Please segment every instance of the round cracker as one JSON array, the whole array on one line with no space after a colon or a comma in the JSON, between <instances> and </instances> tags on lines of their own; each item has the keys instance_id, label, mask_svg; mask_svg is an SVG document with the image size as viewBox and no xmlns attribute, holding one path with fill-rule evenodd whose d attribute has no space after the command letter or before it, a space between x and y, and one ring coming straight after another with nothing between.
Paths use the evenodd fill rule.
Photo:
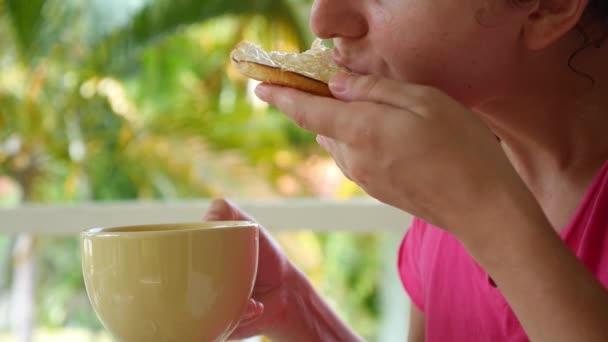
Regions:
<instances>
[{"instance_id":1,"label":"round cracker","mask_svg":"<svg viewBox=\"0 0 608 342\"><path fill-rule=\"evenodd\" d=\"M238 61L232 58L232 62L236 69L245 76L262 82L277 85L293 88L320 96L333 97L333 96L327 84L309 77L275 67L265 65L253 62L243 61Z\"/></svg>"}]
</instances>

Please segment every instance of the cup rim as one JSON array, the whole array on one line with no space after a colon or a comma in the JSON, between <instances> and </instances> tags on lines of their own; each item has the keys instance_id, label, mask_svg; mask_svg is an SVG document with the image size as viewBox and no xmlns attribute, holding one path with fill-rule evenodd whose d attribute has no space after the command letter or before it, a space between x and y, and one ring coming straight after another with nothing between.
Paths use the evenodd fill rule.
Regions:
<instances>
[{"instance_id":1,"label":"cup rim","mask_svg":"<svg viewBox=\"0 0 608 342\"><path fill-rule=\"evenodd\" d=\"M140 224L116 226L97 227L89 228L81 232L81 237L96 237L137 236L180 233L186 231L199 231L221 229L246 229L259 228L259 223L252 221L213 221L191 222L164 223L146 224ZM122 231L120 230L141 229L132 231ZM168 229L161 229L166 226Z\"/></svg>"}]
</instances>

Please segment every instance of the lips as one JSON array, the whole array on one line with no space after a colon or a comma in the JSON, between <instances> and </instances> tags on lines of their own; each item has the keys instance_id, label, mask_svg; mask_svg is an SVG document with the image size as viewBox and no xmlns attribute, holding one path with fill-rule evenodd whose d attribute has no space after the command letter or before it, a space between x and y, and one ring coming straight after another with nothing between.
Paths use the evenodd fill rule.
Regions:
<instances>
[{"instance_id":1,"label":"lips","mask_svg":"<svg viewBox=\"0 0 608 342\"><path fill-rule=\"evenodd\" d=\"M367 72L358 68L353 64L351 59L346 56L352 56L352 54L345 54L337 47L335 47L332 52L332 57L335 63L339 66L347 69L356 74L364 75L368 73Z\"/></svg>"}]
</instances>

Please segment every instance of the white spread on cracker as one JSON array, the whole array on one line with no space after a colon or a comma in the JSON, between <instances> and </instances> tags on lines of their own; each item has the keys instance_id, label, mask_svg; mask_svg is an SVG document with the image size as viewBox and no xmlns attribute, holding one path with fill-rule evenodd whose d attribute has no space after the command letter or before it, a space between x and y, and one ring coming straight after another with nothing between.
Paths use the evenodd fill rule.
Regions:
<instances>
[{"instance_id":1,"label":"white spread on cracker","mask_svg":"<svg viewBox=\"0 0 608 342\"><path fill-rule=\"evenodd\" d=\"M339 72L347 72L349 71L335 64L332 57L332 50L322 45L322 39L316 39L312 44L311 49L299 54L297 53L286 53L274 51L267 52L257 45L250 42L241 42L234 50L231 55L232 59L237 62L251 62L273 67L292 72L309 77L313 79L328 83L332 76Z\"/></svg>"}]
</instances>

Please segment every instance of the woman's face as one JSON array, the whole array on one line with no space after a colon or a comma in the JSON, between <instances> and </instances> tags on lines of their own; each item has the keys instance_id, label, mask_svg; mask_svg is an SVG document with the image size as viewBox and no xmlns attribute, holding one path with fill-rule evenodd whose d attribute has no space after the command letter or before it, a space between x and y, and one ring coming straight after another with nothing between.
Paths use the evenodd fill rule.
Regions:
<instances>
[{"instance_id":1,"label":"woman's face","mask_svg":"<svg viewBox=\"0 0 608 342\"><path fill-rule=\"evenodd\" d=\"M469 106L475 106L485 102L513 82L517 74L522 74L522 61L526 52L521 43L521 30L527 18L527 12L511 4L509 0L316 0L312 8L311 27L316 36L326 39L333 38L335 46L334 58L339 63L358 73L375 75L433 86L441 89Z\"/></svg>"}]
</instances>

